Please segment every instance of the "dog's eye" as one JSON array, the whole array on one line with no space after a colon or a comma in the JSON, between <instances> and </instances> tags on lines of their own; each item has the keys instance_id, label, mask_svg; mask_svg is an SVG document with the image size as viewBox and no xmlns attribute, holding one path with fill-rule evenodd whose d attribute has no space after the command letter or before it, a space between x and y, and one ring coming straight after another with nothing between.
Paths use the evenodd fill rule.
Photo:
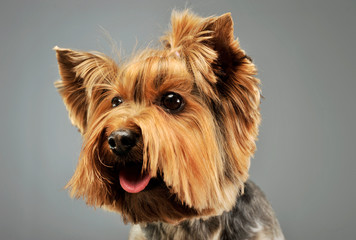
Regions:
<instances>
[{"instance_id":1,"label":"dog's eye","mask_svg":"<svg viewBox=\"0 0 356 240\"><path fill-rule=\"evenodd\" d=\"M162 96L161 104L166 111L170 113L176 113L182 110L185 104L183 98L178 94L173 92L169 92Z\"/></svg>"},{"instance_id":2,"label":"dog's eye","mask_svg":"<svg viewBox=\"0 0 356 240\"><path fill-rule=\"evenodd\" d=\"M112 106L113 108L118 106L124 101L119 97L114 97L111 102L112 104Z\"/></svg>"}]
</instances>

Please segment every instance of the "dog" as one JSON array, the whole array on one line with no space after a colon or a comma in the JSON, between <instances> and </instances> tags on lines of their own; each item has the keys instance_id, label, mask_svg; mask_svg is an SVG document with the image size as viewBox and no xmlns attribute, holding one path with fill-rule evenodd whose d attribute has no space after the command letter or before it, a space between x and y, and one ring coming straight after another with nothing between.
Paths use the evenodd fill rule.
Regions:
<instances>
[{"instance_id":1,"label":"dog","mask_svg":"<svg viewBox=\"0 0 356 240\"><path fill-rule=\"evenodd\" d=\"M250 158L254 154L260 121L260 80L256 78L257 70L250 57L241 49L238 41L234 36L233 21L230 13L206 18L199 17L189 10L172 12L170 31L161 38L161 47L154 49L148 48L140 51L119 65L115 61L101 53L78 51L55 47L61 79L55 83L69 113L70 120L79 130L84 140L78 164L73 176L66 186L70 191L72 197L84 199L88 205L120 213L124 222L133 224L129 239L284 239L280 226L271 207L262 191L248 177Z\"/></svg>"}]
</instances>

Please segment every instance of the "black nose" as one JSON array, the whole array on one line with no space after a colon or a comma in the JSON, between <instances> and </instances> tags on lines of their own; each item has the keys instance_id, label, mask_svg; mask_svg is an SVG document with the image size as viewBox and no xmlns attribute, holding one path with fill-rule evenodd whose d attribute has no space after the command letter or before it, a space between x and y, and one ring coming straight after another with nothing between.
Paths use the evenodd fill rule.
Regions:
<instances>
[{"instance_id":1,"label":"black nose","mask_svg":"<svg viewBox=\"0 0 356 240\"><path fill-rule=\"evenodd\" d=\"M136 133L131 130L127 129L121 129L113 132L111 134L108 138L108 143L109 145L111 150L117 155L122 155L127 153L135 146L137 142L138 136Z\"/></svg>"}]
</instances>

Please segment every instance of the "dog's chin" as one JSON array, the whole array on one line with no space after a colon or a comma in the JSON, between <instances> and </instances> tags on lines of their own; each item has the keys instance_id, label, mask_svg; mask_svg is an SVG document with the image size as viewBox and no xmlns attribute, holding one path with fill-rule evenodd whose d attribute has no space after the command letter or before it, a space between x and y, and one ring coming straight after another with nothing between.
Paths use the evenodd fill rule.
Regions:
<instances>
[{"instance_id":1,"label":"dog's chin","mask_svg":"<svg viewBox=\"0 0 356 240\"><path fill-rule=\"evenodd\" d=\"M116 165L111 173L112 184L111 187L111 204L105 204L104 208L113 211L118 212L122 215L124 222L128 223L128 222L136 224L141 223L147 223L160 221L175 224L187 219L200 215L194 208L186 206L184 202L179 199L175 193L171 192L170 188L166 185L161 174L157 173L155 177L151 177L151 175L148 171L142 170L142 161L132 161L121 164Z\"/></svg>"}]
</instances>

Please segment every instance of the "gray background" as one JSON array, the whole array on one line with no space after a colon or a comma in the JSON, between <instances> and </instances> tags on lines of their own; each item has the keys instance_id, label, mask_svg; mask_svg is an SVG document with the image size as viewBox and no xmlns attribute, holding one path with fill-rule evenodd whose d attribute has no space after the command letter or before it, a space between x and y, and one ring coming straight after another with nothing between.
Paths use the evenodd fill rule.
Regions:
<instances>
[{"instance_id":1,"label":"gray background","mask_svg":"<svg viewBox=\"0 0 356 240\"><path fill-rule=\"evenodd\" d=\"M263 118L257 152L251 166L251 178L261 186L273 205L287 239L355 239L356 218L356 156L356 106L356 68L355 64L356 46L356 1L302 0L295 1L277 0L258 0L158 1L56 1L0 1L0 211L0 240L6 240L127 239L129 227L123 224L119 215L86 207L82 200L71 200L63 187L70 178L75 168L81 145L81 137L68 119L65 108L59 95L53 86L53 82L59 78L53 47L57 46L87 50L99 50L110 55L111 47L100 27L107 29L127 56L138 42L138 47L143 47L151 41L155 42L167 28L171 11L174 7L181 9L187 6L203 16L231 12L235 22L235 35L240 37L241 45L254 60L259 69L264 99L261 106Z\"/></svg>"}]
</instances>

